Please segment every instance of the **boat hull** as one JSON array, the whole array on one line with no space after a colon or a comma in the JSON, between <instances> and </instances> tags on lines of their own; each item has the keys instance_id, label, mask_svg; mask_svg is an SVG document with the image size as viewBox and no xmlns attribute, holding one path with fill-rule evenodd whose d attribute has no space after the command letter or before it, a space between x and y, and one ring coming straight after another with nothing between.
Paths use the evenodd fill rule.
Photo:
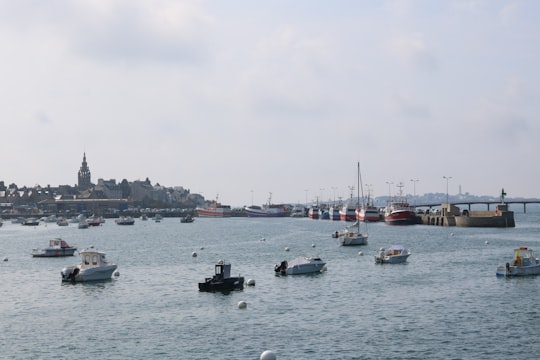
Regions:
<instances>
[{"instance_id":1,"label":"boat hull","mask_svg":"<svg viewBox=\"0 0 540 360\"><path fill-rule=\"evenodd\" d=\"M294 275L311 274L323 272L326 268L326 263L319 258L305 257L298 257L289 262L285 261L278 265L274 267L276 274L281 275Z\"/></svg>"},{"instance_id":2,"label":"boat hull","mask_svg":"<svg viewBox=\"0 0 540 360\"><path fill-rule=\"evenodd\" d=\"M375 208L370 208L366 209L362 209L356 213L357 220L364 222L376 222L380 221L380 216L378 210Z\"/></svg>"},{"instance_id":3,"label":"boat hull","mask_svg":"<svg viewBox=\"0 0 540 360\"><path fill-rule=\"evenodd\" d=\"M247 207L246 206L245 211L248 217L286 217L290 215L290 212L286 212L285 209L281 208L256 209Z\"/></svg>"},{"instance_id":4,"label":"boat hull","mask_svg":"<svg viewBox=\"0 0 540 360\"><path fill-rule=\"evenodd\" d=\"M398 211L394 211L389 214L385 215L385 222L390 225L410 225L417 224L418 220L416 215L413 211L403 210Z\"/></svg>"},{"instance_id":5,"label":"boat hull","mask_svg":"<svg viewBox=\"0 0 540 360\"><path fill-rule=\"evenodd\" d=\"M73 256L75 252L78 249L74 248L49 248L45 249L39 249L32 251L32 256L35 257L62 257Z\"/></svg>"},{"instance_id":6,"label":"boat hull","mask_svg":"<svg viewBox=\"0 0 540 360\"><path fill-rule=\"evenodd\" d=\"M340 237L340 244L343 246L352 246L367 245L368 243L368 236L364 234L349 233L345 233L344 235Z\"/></svg>"},{"instance_id":7,"label":"boat hull","mask_svg":"<svg viewBox=\"0 0 540 360\"><path fill-rule=\"evenodd\" d=\"M219 292L228 291L239 290L243 289L244 277L230 277L224 279L216 280L212 278L207 278L205 281L198 284L199 291L210 292Z\"/></svg>"},{"instance_id":8,"label":"boat hull","mask_svg":"<svg viewBox=\"0 0 540 360\"><path fill-rule=\"evenodd\" d=\"M64 268L61 272L62 277L62 281L67 282L86 282L107 280L111 279L112 276L117 267L115 264L111 264L111 265L85 269L81 269L77 266L72 266Z\"/></svg>"},{"instance_id":9,"label":"boat hull","mask_svg":"<svg viewBox=\"0 0 540 360\"><path fill-rule=\"evenodd\" d=\"M402 255L386 256L381 257L377 255L375 255L375 261L376 263L385 264L392 264L405 263L407 260L410 254L406 254Z\"/></svg>"},{"instance_id":10,"label":"boat hull","mask_svg":"<svg viewBox=\"0 0 540 360\"><path fill-rule=\"evenodd\" d=\"M232 212L230 208L210 208L206 207L208 208L196 208L197 213L199 217L217 218L224 217L230 217Z\"/></svg>"},{"instance_id":11,"label":"boat hull","mask_svg":"<svg viewBox=\"0 0 540 360\"><path fill-rule=\"evenodd\" d=\"M496 276L511 276L513 277L518 276L523 276L540 275L540 264L536 264L528 266L509 266L501 265L497 267Z\"/></svg>"}]
</instances>

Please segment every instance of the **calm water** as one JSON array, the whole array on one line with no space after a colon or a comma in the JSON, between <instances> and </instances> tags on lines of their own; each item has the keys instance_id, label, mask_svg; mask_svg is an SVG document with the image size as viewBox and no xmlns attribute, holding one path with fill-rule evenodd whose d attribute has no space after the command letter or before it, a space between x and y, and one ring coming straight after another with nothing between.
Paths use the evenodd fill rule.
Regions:
<instances>
[{"instance_id":1,"label":"calm water","mask_svg":"<svg viewBox=\"0 0 540 360\"><path fill-rule=\"evenodd\" d=\"M257 359L264 350L274 349L279 359L477 359L536 358L540 352L540 314L539 309L540 277L505 279L495 277L496 266L509 260L515 247L528 246L540 251L540 210L529 208L527 214L516 213L516 229L447 228L422 226L394 227L382 223L369 225L369 246L341 247L329 234L343 227L344 223L310 219L207 219L197 218L193 224L181 224L178 218L168 218L160 223L137 220L134 226L118 226L110 219L102 227L80 230L73 224L66 228L54 224L26 227L5 222L0 231L0 258L9 258L0 264L0 347L2 355L15 359L63 359L86 358L133 359ZM80 248L94 245L118 264L120 276L110 281L90 284L62 284L59 275L63 266L79 263L79 258L31 258L30 249L45 246L52 237L59 237ZM196 283L213 274L215 261L222 258L232 262L232 272L256 280L256 286L228 294L200 293ZM276 277L272 267L282 260L308 254L319 255L327 262L328 271L317 276ZM373 257L378 248L395 244L407 245L413 252L406 265L375 265ZM247 301L247 309L237 309L237 302Z\"/></svg>"}]
</instances>

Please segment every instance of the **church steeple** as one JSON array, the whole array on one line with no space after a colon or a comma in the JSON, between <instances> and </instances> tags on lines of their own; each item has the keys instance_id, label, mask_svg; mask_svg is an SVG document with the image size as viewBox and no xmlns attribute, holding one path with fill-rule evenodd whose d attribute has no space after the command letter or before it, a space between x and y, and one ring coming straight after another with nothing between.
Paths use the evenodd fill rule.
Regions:
<instances>
[{"instance_id":1,"label":"church steeple","mask_svg":"<svg viewBox=\"0 0 540 360\"><path fill-rule=\"evenodd\" d=\"M83 153L83 159L82 164L78 173L78 186L79 190L86 190L90 188L91 186L91 173L86 160L86 155L87 154Z\"/></svg>"}]
</instances>

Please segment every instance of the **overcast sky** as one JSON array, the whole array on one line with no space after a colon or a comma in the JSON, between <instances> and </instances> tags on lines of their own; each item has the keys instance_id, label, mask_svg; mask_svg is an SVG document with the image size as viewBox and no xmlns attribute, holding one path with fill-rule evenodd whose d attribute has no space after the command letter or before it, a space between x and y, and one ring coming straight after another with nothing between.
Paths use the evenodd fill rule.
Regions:
<instances>
[{"instance_id":1,"label":"overcast sky","mask_svg":"<svg viewBox=\"0 0 540 360\"><path fill-rule=\"evenodd\" d=\"M465 193L497 196L503 186L509 197L540 197L540 96L540 2L534 0L412 1L278 1L83 0L73 1L0 0L0 116L2 126L0 180L22 186L75 184L84 151L95 183L99 178L134 181L149 178L153 184L184 187L211 200L218 194L221 202L235 206L266 203L270 192L274 203L350 197L350 186L356 186L358 160L364 185L377 197L398 191L395 184L404 183L404 193L415 193L445 192L447 175L450 194Z\"/></svg>"}]
</instances>

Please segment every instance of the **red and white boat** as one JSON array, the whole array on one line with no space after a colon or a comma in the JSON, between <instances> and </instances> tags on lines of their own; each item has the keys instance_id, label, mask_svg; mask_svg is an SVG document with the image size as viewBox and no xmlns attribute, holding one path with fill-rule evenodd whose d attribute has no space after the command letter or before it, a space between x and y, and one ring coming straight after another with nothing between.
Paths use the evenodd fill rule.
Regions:
<instances>
[{"instance_id":1,"label":"red and white boat","mask_svg":"<svg viewBox=\"0 0 540 360\"><path fill-rule=\"evenodd\" d=\"M227 205L223 205L218 202L216 197L216 201L207 206L201 207L196 207L195 211L196 210L199 217L211 217L215 218L220 217L230 217L232 214L231 206Z\"/></svg>"},{"instance_id":2,"label":"red and white boat","mask_svg":"<svg viewBox=\"0 0 540 360\"><path fill-rule=\"evenodd\" d=\"M320 209L316 206L312 206L314 207L310 207L308 213L308 217L311 219L319 219L320 217Z\"/></svg>"},{"instance_id":3,"label":"red and white boat","mask_svg":"<svg viewBox=\"0 0 540 360\"><path fill-rule=\"evenodd\" d=\"M351 202L345 204L340 208L339 212L341 221L356 221L356 205L355 205Z\"/></svg>"},{"instance_id":4,"label":"red and white boat","mask_svg":"<svg viewBox=\"0 0 540 360\"><path fill-rule=\"evenodd\" d=\"M396 201L392 201L385 209L385 213L384 218L386 223L390 225L408 225L417 224L418 222L414 207L411 207L406 201L402 200L398 200Z\"/></svg>"},{"instance_id":5,"label":"red and white boat","mask_svg":"<svg viewBox=\"0 0 540 360\"><path fill-rule=\"evenodd\" d=\"M365 222L375 222L380 220L380 217L379 212L377 207L373 206L366 206L356 210L356 216L357 220Z\"/></svg>"}]
</instances>

